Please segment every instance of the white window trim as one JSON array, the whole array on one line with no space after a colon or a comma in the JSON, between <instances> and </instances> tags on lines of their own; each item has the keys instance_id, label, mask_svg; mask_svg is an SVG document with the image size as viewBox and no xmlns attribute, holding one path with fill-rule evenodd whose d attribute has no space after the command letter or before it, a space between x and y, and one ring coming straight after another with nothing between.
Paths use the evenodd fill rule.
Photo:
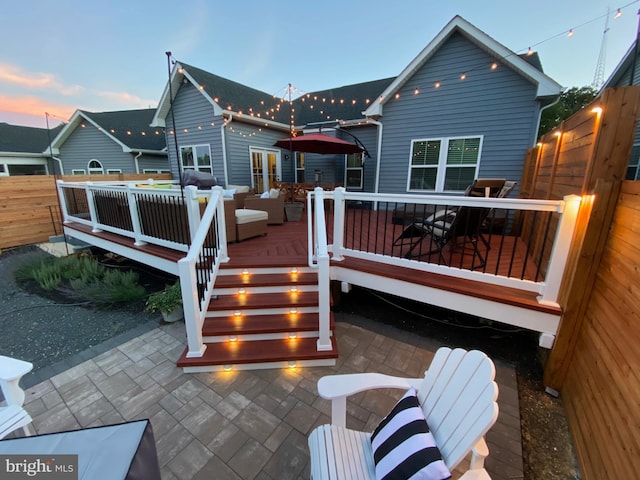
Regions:
<instances>
[{"instance_id":1,"label":"white window trim","mask_svg":"<svg viewBox=\"0 0 640 480\"><path fill-rule=\"evenodd\" d=\"M353 190L364 190L364 153L360 153L361 157L361 167L348 167L347 164L348 159L348 155L345 155L345 171L344 184L345 188ZM348 186L348 171L360 171L360 186Z\"/></svg>"},{"instance_id":2,"label":"white window trim","mask_svg":"<svg viewBox=\"0 0 640 480\"><path fill-rule=\"evenodd\" d=\"M301 153L304 157L304 152L294 152L294 167L295 183L302 183L299 179L299 172L301 171L305 174L305 165L301 168L298 167L298 158ZM306 157L304 160L305 160L306 163ZM304 174L303 175L304 178Z\"/></svg>"},{"instance_id":3,"label":"white window trim","mask_svg":"<svg viewBox=\"0 0 640 480\"><path fill-rule=\"evenodd\" d=\"M122 174L122 170L120 169L107 169L107 174Z\"/></svg>"},{"instance_id":4,"label":"white window trim","mask_svg":"<svg viewBox=\"0 0 640 480\"><path fill-rule=\"evenodd\" d=\"M166 169L143 169L143 174L160 174L171 173L170 170Z\"/></svg>"},{"instance_id":5,"label":"white window trim","mask_svg":"<svg viewBox=\"0 0 640 480\"><path fill-rule=\"evenodd\" d=\"M447 137L432 137L411 139L409 147L409 157L406 188L407 192L459 193L465 189L452 191L452 190L444 191L444 185L445 177L447 165L446 165L449 141L453 140L479 138L478 157L475 169L474 178L477 178L481 161L483 145L484 135L468 135ZM441 145L440 154L437 167L436 186L435 190L413 189L410 188L411 182L411 173L413 168L412 164L413 146L415 142L423 142L435 141L440 141Z\"/></svg>"},{"instance_id":6,"label":"white window trim","mask_svg":"<svg viewBox=\"0 0 640 480\"><path fill-rule=\"evenodd\" d=\"M101 162L94 158L90 160L89 161L87 165L87 171L91 174L104 174L104 168ZM100 168L92 168L91 165L92 162L97 162L100 166Z\"/></svg>"},{"instance_id":7,"label":"white window trim","mask_svg":"<svg viewBox=\"0 0 640 480\"><path fill-rule=\"evenodd\" d=\"M72 175L86 175L86 170L84 169L72 169Z\"/></svg>"},{"instance_id":8,"label":"white window trim","mask_svg":"<svg viewBox=\"0 0 640 480\"><path fill-rule=\"evenodd\" d=\"M180 155L178 160L183 171L186 170L192 170L199 171L203 170L213 175L214 170L213 163L213 159L211 151L211 144L191 144L189 145L180 145L179 150ZM198 147L206 147L208 150L210 162L208 166L202 165L198 165L197 158L198 157L194 157L193 162L193 166L186 166L183 164L182 153L183 148L191 148L195 156Z\"/></svg>"}]
</instances>

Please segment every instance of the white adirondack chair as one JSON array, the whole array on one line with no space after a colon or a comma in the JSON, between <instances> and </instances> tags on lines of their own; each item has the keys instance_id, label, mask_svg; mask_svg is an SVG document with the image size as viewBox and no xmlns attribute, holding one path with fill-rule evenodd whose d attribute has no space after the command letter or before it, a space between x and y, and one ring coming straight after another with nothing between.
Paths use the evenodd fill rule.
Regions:
<instances>
[{"instance_id":1,"label":"white adirondack chair","mask_svg":"<svg viewBox=\"0 0 640 480\"><path fill-rule=\"evenodd\" d=\"M24 403L25 393L19 385L20 378L33 369L32 363L4 356L0 356L0 388L6 405L0 406L0 439L17 429L22 428L25 435L31 435L31 430L29 426L32 420L27 411L22 408Z\"/></svg>"},{"instance_id":2,"label":"white adirondack chair","mask_svg":"<svg viewBox=\"0 0 640 480\"><path fill-rule=\"evenodd\" d=\"M494 381L495 369L493 362L483 353L476 350L468 351L443 347L438 350L424 378L403 378L373 373L334 375L322 377L318 382L318 390L321 397L332 401L332 425L320 425L311 433L308 440L311 460L311 475L314 480L331 479L375 479L375 469L369 433L346 429L346 400L348 396L374 388L391 388L408 389L413 386L418 393L418 399L445 463L452 472L471 451L470 467L460 478L467 480L485 480L490 478L483 466L489 450L483 437L497 419L498 411L497 399L498 387Z\"/></svg>"}]
</instances>

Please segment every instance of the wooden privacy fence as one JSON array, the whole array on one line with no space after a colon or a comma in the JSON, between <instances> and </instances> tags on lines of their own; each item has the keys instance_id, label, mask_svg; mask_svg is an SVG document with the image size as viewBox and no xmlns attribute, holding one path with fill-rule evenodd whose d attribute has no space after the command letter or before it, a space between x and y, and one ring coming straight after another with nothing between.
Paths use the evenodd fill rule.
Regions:
<instances>
[{"instance_id":1,"label":"wooden privacy fence","mask_svg":"<svg viewBox=\"0 0 640 480\"><path fill-rule=\"evenodd\" d=\"M557 199L569 194L586 195L576 238L572 246L559 300L563 313L554 345L545 367L544 382L547 387L562 393L584 478L589 479L635 478L640 470L640 356L637 345L640 340L640 291L635 286L639 284L640 247L637 240L640 229L640 188L637 182L624 182L623 194L619 196L632 148L640 106L640 86L606 89L593 103L565 121L558 129L542 137L537 147L529 151L521 187L521 195L545 199Z\"/></svg>"},{"instance_id":2,"label":"wooden privacy fence","mask_svg":"<svg viewBox=\"0 0 640 480\"><path fill-rule=\"evenodd\" d=\"M32 176L16 176L0 177L0 250L8 248L48 241L50 236L62 234L61 221L56 190L56 179L62 179L68 181L142 181L152 178L156 180L164 180L171 179L171 174L114 174L110 175L92 175L46 176L42 175Z\"/></svg>"}]
</instances>

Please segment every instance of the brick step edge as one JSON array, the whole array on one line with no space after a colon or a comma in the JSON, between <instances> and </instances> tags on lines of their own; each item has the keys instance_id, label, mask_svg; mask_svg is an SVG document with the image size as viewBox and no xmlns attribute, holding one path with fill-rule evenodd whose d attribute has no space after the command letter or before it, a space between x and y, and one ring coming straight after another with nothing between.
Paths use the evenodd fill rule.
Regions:
<instances>
[{"instance_id":1,"label":"brick step edge","mask_svg":"<svg viewBox=\"0 0 640 480\"><path fill-rule=\"evenodd\" d=\"M296 285L314 285L318 283L318 278L316 273L302 273L297 275L295 279L289 274L262 274L240 275L233 275L217 276L214 288L252 287L267 286Z\"/></svg>"},{"instance_id":2,"label":"brick step edge","mask_svg":"<svg viewBox=\"0 0 640 480\"><path fill-rule=\"evenodd\" d=\"M254 363L298 361L324 359L334 359L338 357L337 345L333 336L331 340L332 350L322 351L317 350L317 338L301 338L281 340L269 340L241 342L208 343L203 357L186 357L187 348L183 353L177 363L177 367L193 367L219 365L250 364Z\"/></svg>"},{"instance_id":3,"label":"brick step edge","mask_svg":"<svg viewBox=\"0 0 640 480\"><path fill-rule=\"evenodd\" d=\"M317 313L299 313L295 314L275 315L256 315L242 316L240 321L233 316L227 317L205 318L202 332L203 336L211 337L229 335L244 335L274 333L294 332L315 331L319 331L319 317ZM330 329L333 330L335 324L333 312L330 312Z\"/></svg>"}]
</instances>

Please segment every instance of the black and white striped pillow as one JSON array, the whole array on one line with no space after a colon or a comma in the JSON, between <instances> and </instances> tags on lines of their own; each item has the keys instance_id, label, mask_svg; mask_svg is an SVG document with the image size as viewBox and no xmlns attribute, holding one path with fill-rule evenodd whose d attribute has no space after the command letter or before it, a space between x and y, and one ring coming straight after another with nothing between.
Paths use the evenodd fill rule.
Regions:
<instances>
[{"instance_id":1,"label":"black and white striped pillow","mask_svg":"<svg viewBox=\"0 0 640 480\"><path fill-rule=\"evenodd\" d=\"M438 480L449 479L451 475L442 458L441 454L429 429L416 395L415 389L411 387L372 433L371 440L375 464L376 478L380 480L402 480L413 479Z\"/></svg>"}]
</instances>

